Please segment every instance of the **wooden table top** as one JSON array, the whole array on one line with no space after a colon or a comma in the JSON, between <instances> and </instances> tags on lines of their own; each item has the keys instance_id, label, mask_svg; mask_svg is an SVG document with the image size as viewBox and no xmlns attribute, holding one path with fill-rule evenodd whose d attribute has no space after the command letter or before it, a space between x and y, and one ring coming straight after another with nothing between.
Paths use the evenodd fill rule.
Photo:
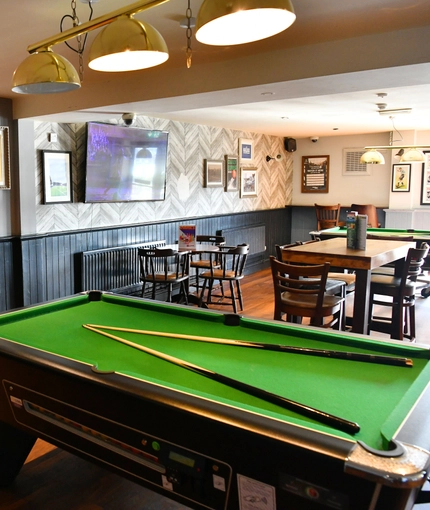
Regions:
<instances>
[{"instance_id":1,"label":"wooden table top","mask_svg":"<svg viewBox=\"0 0 430 510\"><path fill-rule=\"evenodd\" d=\"M405 258L409 249L415 247L415 242L376 240L378 239L368 239L366 242L366 250L361 250L351 249L347 247L345 238L333 238L322 241L294 246L290 248L283 250L283 262L302 262L306 261L315 264L320 264L325 262L329 262L336 266L354 269L363 269L370 270L402 258Z\"/></svg>"}]
</instances>

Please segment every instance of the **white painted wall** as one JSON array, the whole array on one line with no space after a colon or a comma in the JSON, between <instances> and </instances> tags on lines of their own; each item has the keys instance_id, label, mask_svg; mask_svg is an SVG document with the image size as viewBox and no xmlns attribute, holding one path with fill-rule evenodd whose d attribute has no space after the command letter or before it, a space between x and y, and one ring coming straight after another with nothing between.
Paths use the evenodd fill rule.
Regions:
<instances>
[{"instance_id":1,"label":"white painted wall","mask_svg":"<svg viewBox=\"0 0 430 510\"><path fill-rule=\"evenodd\" d=\"M373 145L389 145L389 133L382 133L346 136L320 137L317 143L312 142L309 138L297 139L297 150L293 156L293 190L292 205L299 206L309 206L315 203L326 205L339 203L346 208L352 203L373 204L378 207L388 207L390 202L391 170L390 154L384 153L386 161L384 165L369 165L370 175L346 176L342 174L343 148L360 148ZM320 155L329 155L329 193L301 193L302 156L317 156Z\"/></svg>"},{"instance_id":2,"label":"white painted wall","mask_svg":"<svg viewBox=\"0 0 430 510\"><path fill-rule=\"evenodd\" d=\"M422 163L411 163L411 192L392 192L392 165L400 162L395 156L397 151L382 151L385 158L385 165L369 165L370 175L360 176L346 176L342 174L343 156L343 148L359 148L375 145L389 145L390 133L382 133L345 136L322 137L315 143L308 138L302 139L297 139L297 150L293 155L293 188L292 205L301 206L308 206L317 203L324 205L339 203L346 208L352 203L366 203L381 207L393 209L430 209L430 206L421 206ZM302 156L317 156L320 155L330 155L329 178L329 193L301 193ZM410 132L401 132L402 144L413 145L430 145L430 131ZM401 146L400 141L395 140L399 136L395 134L393 145Z\"/></svg>"}]
</instances>

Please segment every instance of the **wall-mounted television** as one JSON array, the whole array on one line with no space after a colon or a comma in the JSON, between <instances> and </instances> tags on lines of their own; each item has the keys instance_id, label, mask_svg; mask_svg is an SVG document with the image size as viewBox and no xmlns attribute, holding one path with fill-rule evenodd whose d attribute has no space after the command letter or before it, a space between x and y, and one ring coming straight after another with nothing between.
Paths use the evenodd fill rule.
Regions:
<instances>
[{"instance_id":1,"label":"wall-mounted television","mask_svg":"<svg viewBox=\"0 0 430 510\"><path fill-rule=\"evenodd\" d=\"M168 136L168 132L94 122L87 122L86 164L85 203L101 202L156 201L165 199Z\"/></svg>"}]
</instances>

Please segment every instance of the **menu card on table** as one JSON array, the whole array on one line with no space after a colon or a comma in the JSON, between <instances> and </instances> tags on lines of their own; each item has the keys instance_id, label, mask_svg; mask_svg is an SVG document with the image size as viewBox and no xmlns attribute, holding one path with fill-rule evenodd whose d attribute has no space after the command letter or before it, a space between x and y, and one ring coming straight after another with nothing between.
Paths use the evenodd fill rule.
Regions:
<instances>
[{"instance_id":1,"label":"menu card on table","mask_svg":"<svg viewBox=\"0 0 430 510\"><path fill-rule=\"evenodd\" d=\"M179 249L190 248L196 248L196 225L189 224L187 225L180 225L179 230L178 245Z\"/></svg>"}]
</instances>

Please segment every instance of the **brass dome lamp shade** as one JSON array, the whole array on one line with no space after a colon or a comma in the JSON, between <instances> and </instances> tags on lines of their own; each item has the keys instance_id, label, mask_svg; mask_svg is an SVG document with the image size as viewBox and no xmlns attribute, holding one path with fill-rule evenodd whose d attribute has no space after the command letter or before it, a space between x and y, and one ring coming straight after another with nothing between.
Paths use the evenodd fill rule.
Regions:
<instances>
[{"instance_id":1,"label":"brass dome lamp shade","mask_svg":"<svg viewBox=\"0 0 430 510\"><path fill-rule=\"evenodd\" d=\"M153 26L139 21L128 15L124 15L118 18L102 30L93 41L89 54L89 66L92 70L107 72L118 72L131 71L148 68L162 64L169 58L168 48L162 36Z\"/></svg>"},{"instance_id":2,"label":"brass dome lamp shade","mask_svg":"<svg viewBox=\"0 0 430 510\"><path fill-rule=\"evenodd\" d=\"M378 151L375 149L371 149L362 154L362 155L360 159L360 163L363 164L385 164L385 160L383 155Z\"/></svg>"},{"instance_id":3,"label":"brass dome lamp shade","mask_svg":"<svg viewBox=\"0 0 430 510\"><path fill-rule=\"evenodd\" d=\"M72 64L65 58L60 55L53 52L50 47L31 54L21 63L15 71L13 76L12 91L17 93L26 94L38 94L68 92L80 88L81 84L78 73Z\"/></svg>"},{"instance_id":4,"label":"brass dome lamp shade","mask_svg":"<svg viewBox=\"0 0 430 510\"><path fill-rule=\"evenodd\" d=\"M243 44L267 38L277 34L288 28L295 21L296 17L292 4L290 0L205 0L199 10L196 23L196 39L202 43L215 46Z\"/></svg>"},{"instance_id":5,"label":"brass dome lamp shade","mask_svg":"<svg viewBox=\"0 0 430 510\"><path fill-rule=\"evenodd\" d=\"M401 155L400 160L401 163L408 162L425 162L425 158L424 153L420 150L416 148L411 148L405 152Z\"/></svg>"}]
</instances>

